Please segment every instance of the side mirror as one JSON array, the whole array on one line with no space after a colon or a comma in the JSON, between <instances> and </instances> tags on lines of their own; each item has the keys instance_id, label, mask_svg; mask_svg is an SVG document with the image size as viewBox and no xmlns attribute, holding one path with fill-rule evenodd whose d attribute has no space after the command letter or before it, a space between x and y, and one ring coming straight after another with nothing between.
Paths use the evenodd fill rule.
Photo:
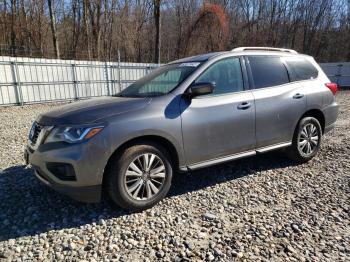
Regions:
<instances>
[{"instance_id":1,"label":"side mirror","mask_svg":"<svg viewBox=\"0 0 350 262\"><path fill-rule=\"evenodd\" d=\"M186 93L185 93L187 97L192 98L198 96L205 95L213 93L215 87L215 83L205 82L201 82L203 83L194 83L187 89Z\"/></svg>"}]
</instances>

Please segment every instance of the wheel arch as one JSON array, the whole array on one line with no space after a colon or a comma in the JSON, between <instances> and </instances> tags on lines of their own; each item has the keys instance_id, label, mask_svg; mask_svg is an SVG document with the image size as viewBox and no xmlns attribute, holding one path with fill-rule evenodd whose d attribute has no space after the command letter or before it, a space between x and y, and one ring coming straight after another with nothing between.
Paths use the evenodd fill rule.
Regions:
<instances>
[{"instance_id":1,"label":"wheel arch","mask_svg":"<svg viewBox=\"0 0 350 262\"><path fill-rule=\"evenodd\" d=\"M170 155L172 164L175 170L179 170L179 153L175 145L168 139L158 135L142 135L144 136L139 136L128 140L126 141L116 148L109 158L103 173L103 182L102 180L103 185L105 184L106 174L108 172L111 165L112 161L125 151L125 149L131 146L142 143L153 143L158 144L162 146L167 150Z\"/></svg>"},{"instance_id":2,"label":"wheel arch","mask_svg":"<svg viewBox=\"0 0 350 262\"><path fill-rule=\"evenodd\" d=\"M316 118L319 122L321 126L322 132L323 133L324 133L325 125L325 117L322 111L318 109L310 109L302 115L298 121L298 123L296 127L296 129L298 125L301 120L302 119L306 117L312 117Z\"/></svg>"},{"instance_id":3,"label":"wheel arch","mask_svg":"<svg viewBox=\"0 0 350 262\"><path fill-rule=\"evenodd\" d=\"M294 160L299 163L304 163L308 161L312 158L314 157L318 150L319 146L318 147L315 152L316 153L313 153L309 156L302 156L298 150L297 139L298 139L297 135L299 125L302 120L303 119L307 117L312 117L316 119L317 119L320 124L321 128L321 132L324 133L325 125L325 117L322 111L318 109L311 109L307 111L299 118L294 131L292 142L293 141L292 145L288 148L287 153L288 156L293 160Z\"/></svg>"}]
</instances>

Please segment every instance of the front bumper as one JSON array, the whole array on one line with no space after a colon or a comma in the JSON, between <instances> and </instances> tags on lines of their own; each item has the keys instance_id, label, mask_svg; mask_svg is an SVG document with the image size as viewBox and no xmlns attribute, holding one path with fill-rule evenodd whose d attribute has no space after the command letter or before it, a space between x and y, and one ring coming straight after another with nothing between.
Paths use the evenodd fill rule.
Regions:
<instances>
[{"instance_id":1,"label":"front bumper","mask_svg":"<svg viewBox=\"0 0 350 262\"><path fill-rule=\"evenodd\" d=\"M34 168L36 177L43 183L57 191L76 200L87 203L95 203L101 201L102 181L104 169L106 163L105 152L103 149L94 143L90 143L70 145L50 143L52 145L46 144L41 145L35 150L28 146L25 150L24 155L26 164L30 164ZM51 162L58 163L69 164L74 168L75 178L73 181L63 180L49 170L48 163L53 163Z\"/></svg>"},{"instance_id":2,"label":"front bumper","mask_svg":"<svg viewBox=\"0 0 350 262\"><path fill-rule=\"evenodd\" d=\"M77 187L58 184L54 182L45 174L37 167L33 166L35 175L42 183L60 193L66 195L75 200L86 203L96 203L100 202L101 196L102 187L101 185L91 186L83 186Z\"/></svg>"}]
</instances>

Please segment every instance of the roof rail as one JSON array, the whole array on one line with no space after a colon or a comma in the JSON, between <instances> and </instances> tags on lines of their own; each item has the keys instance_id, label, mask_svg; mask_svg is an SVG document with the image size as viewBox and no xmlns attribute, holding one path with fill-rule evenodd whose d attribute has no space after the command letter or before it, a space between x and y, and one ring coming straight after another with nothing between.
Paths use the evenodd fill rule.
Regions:
<instances>
[{"instance_id":1,"label":"roof rail","mask_svg":"<svg viewBox=\"0 0 350 262\"><path fill-rule=\"evenodd\" d=\"M233 48L232 52L249 51L273 51L286 52L294 54L298 54L298 52L294 50L290 49L281 48L265 47L239 47L234 49Z\"/></svg>"}]
</instances>

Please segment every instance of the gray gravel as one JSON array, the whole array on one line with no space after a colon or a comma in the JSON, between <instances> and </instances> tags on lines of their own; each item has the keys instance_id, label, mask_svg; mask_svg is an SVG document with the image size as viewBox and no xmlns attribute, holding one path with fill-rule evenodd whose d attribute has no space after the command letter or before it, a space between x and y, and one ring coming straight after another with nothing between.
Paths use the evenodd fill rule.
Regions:
<instances>
[{"instance_id":1,"label":"gray gravel","mask_svg":"<svg viewBox=\"0 0 350 262\"><path fill-rule=\"evenodd\" d=\"M94 261L152 261L156 260L173 261L249 261L350 261L350 92L340 92L337 99L341 105L341 113L336 129L325 137L322 150L316 158L309 163L296 166L277 152L237 161L187 174L181 174L175 177L170 195L156 207L138 214L131 214L114 207L106 200L97 205L82 204L69 199L40 184L33 176L31 169L25 169L22 159L22 152L30 124L36 115L58 105L37 105L21 107L0 108L0 261L45 260Z\"/></svg>"}]
</instances>

